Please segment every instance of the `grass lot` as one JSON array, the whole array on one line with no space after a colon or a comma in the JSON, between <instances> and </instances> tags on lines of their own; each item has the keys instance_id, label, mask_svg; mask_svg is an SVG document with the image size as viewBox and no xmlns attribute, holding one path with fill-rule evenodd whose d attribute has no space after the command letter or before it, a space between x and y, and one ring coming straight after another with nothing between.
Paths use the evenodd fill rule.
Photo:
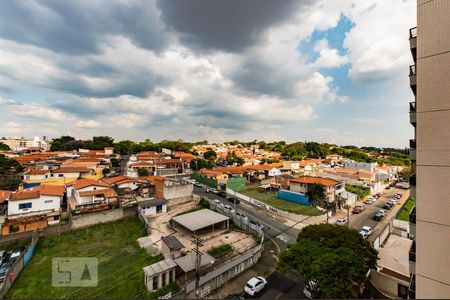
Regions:
<instances>
[{"instance_id":1,"label":"grass lot","mask_svg":"<svg viewBox=\"0 0 450 300\"><path fill-rule=\"evenodd\" d=\"M409 216L410 212L412 209L414 205L414 200L411 198L410 197L405 205L402 209L400 213L397 218L399 220L405 221L409 221Z\"/></svg>"},{"instance_id":2,"label":"grass lot","mask_svg":"<svg viewBox=\"0 0 450 300\"><path fill-rule=\"evenodd\" d=\"M67 233L60 236L41 238L38 242L35 254L27 268L23 270L5 298L42 298L148 298L155 296L148 293L144 284L144 278L143 267L162 259L161 256L151 256L138 246L137 238L144 236L145 232L141 223L138 218L130 218L106 224L101 224ZM52 287L52 257L85 257L96 257L98 261L98 268L99 281L97 287Z\"/></svg>"},{"instance_id":3,"label":"grass lot","mask_svg":"<svg viewBox=\"0 0 450 300\"><path fill-rule=\"evenodd\" d=\"M214 247L207 251L208 253L209 254L215 258L217 258L223 256L231 251L232 251L232 249L231 245L227 244L222 244L222 245Z\"/></svg>"},{"instance_id":4,"label":"grass lot","mask_svg":"<svg viewBox=\"0 0 450 300\"><path fill-rule=\"evenodd\" d=\"M240 193L244 194L250 197L263 202L277 209L283 210L292 213L296 214L303 215L315 216L323 214L323 212L316 208L312 206L308 206L295 203L284 200L277 198L275 192L269 192L261 191L257 188L252 188L245 191L241 191Z\"/></svg>"}]
</instances>

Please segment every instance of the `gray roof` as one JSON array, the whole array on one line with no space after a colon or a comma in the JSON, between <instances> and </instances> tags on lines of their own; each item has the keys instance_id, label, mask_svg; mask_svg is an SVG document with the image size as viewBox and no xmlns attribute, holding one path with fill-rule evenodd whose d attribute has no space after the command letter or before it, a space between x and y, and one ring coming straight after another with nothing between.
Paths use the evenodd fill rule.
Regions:
<instances>
[{"instance_id":1,"label":"gray roof","mask_svg":"<svg viewBox=\"0 0 450 300\"><path fill-rule=\"evenodd\" d=\"M174 259L169 258L150 265L143 268L144 271L147 276L153 276L173 268L176 267L176 263L172 260Z\"/></svg>"},{"instance_id":2,"label":"gray roof","mask_svg":"<svg viewBox=\"0 0 450 300\"><path fill-rule=\"evenodd\" d=\"M200 210L178 216L172 218L172 220L191 231L195 231L203 228L208 227L221 222L225 221L229 219L229 217L220 214L208 209Z\"/></svg>"},{"instance_id":3,"label":"gray roof","mask_svg":"<svg viewBox=\"0 0 450 300\"><path fill-rule=\"evenodd\" d=\"M196 266L195 267L196 255L192 252L186 255L175 259L174 262L186 273L195 270ZM205 252L201 252L201 265L202 267L206 265L210 264L215 261L214 257Z\"/></svg>"},{"instance_id":4,"label":"gray roof","mask_svg":"<svg viewBox=\"0 0 450 300\"><path fill-rule=\"evenodd\" d=\"M166 204L168 203L168 200L164 199L150 199L148 200L138 201L138 207L140 208L145 207L149 207Z\"/></svg>"},{"instance_id":5,"label":"gray roof","mask_svg":"<svg viewBox=\"0 0 450 300\"><path fill-rule=\"evenodd\" d=\"M166 236L161 238L164 243L172 250L179 250L185 247L184 246L175 236Z\"/></svg>"}]
</instances>

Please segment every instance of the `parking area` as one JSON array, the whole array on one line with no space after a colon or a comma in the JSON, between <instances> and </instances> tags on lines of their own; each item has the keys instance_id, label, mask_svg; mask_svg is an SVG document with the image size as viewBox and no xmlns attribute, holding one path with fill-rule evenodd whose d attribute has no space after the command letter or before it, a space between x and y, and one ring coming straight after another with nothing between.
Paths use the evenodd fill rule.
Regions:
<instances>
[{"instance_id":1,"label":"parking area","mask_svg":"<svg viewBox=\"0 0 450 300\"><path fill-rule=\"evenodd\" d=\"M267 286L257 294L253 296L247 294L243 294L245 299L296 299L307 299L303 294L304 284L299 283L287 277L282 275L275 271L266 278L267 282Z\"/></svg>"}]
</instances>

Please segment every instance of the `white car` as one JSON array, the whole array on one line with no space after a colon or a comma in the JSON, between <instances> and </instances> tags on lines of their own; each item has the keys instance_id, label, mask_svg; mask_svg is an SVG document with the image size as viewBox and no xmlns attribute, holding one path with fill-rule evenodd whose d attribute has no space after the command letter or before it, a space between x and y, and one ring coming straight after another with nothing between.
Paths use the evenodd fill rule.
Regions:
<instances>
[{"instance_id":1,"label":"white car","mask_svg":"<svg viewBox=\"0 0 450 300\"><path fill-rule=\"evenodd\" d=\"M246 284L244 290L246 293L252 296L261 291L267 284L267 282L265 278L258 276L250 279Z\"/></svg>"},{"instance_id":2,"label":"white car","mask_svg":"<svg viewBox=\"0 0 450 300\"><path fill-rule=\"evenodd\" d=\"M358 232L363 236L361 237L366 238L372 234L372 231L371 227L367 226L363 226L361 230Z\"/></svg>"},{"instance_id":3,"label":"white car","mask_svg":"<svg viewBox=\"0 0 450 300\"><path fill-rule=\"evenodd\" d=\"M347 224L347 219L345 218L339 218L341 219L337 219L336 224L336 225L343 226L346 224Z\"/></svg>"},{"instance_id":4,"label":"white car","mask_svg":"<svg viewBox=\"0 0 450 300\"><path fill-rule=\"evenodd\" d=\"M214 201L218 207L219 206L224 207L224 204L220 201L218 199L214 199Z\"/></svg>"},{"instance_id":5,"label":"white car","mask_svg":"<svg viewBox=\"0 0 450 300\"><path fill-rule=\"evenodd\" d=\"M236 211L229 205L224 205L224 209L228 210L230 213L234 213Z\"/></svg>"}]
</instances>

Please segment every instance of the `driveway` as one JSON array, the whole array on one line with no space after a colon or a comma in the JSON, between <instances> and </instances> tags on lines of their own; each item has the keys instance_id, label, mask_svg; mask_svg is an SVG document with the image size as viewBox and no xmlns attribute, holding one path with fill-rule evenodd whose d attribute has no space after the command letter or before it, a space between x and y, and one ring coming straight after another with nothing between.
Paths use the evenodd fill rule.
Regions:
<instances>
[{"instance_id":1,"label":"driveway","mask_svg":"<svg viewBox=\"0 0 450 300\"><path fill-rule=\"evenodd\" d=\"M265 299L269 300L278 299L307 299L303 294L304 284L299 283L288 278L282 275L277 272L274 272L266 278L268 283L268 284L261 292L256 295L252 296L244 294L244 299Z\"/></svg>"}]
</instances>

